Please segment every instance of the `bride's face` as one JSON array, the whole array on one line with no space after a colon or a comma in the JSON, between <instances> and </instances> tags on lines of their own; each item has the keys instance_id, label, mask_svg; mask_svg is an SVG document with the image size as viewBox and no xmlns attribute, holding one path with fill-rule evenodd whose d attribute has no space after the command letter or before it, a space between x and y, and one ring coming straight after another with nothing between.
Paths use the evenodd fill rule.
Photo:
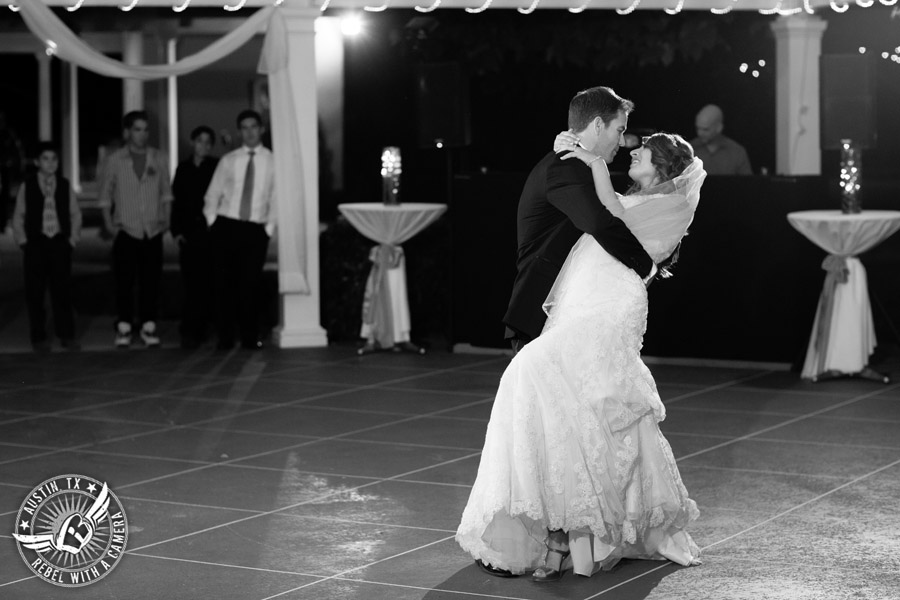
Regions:
<instances>
[{"instance_id":1,"label":"bride's face","mask_svg":"<svg viewBox=\"0 0 900 600\"><path fill-rule=\"evenodd\" d=\"M640 184L643 190L653 185L658 175L655 167L652 163L652 151L644 145L630 152L632 159L628 173L631 179Z\"/></svg>"}]
</instances>

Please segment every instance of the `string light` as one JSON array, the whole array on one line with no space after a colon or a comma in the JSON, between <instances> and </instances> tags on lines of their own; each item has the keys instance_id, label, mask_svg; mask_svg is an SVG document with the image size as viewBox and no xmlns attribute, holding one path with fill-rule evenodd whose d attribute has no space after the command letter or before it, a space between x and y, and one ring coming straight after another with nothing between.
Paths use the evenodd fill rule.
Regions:
<instances>
[{"instance_id":1,"label":"string light","mask_svg":"<svg viewBox=\"0 0 900 600\"><path fill-rule=\"evenodd\" d=\"M45 52L47 56L52 56L56 54L58 47L55 42L51 40L46 40L46 46Z\"/></svg>"},{"instance_id":2,"label":"string light","mask_svg":"<svg viewBox=\"0 0 900 600\"><path fill-rule=\"evenodd\" d=\"M618 14L622 15L626 15L630 14L635 11L640 4L641 0L633 0L632 4L628 7L624 9L615 9Z\"/></svg>"},{"instance_id":3,"label":"string light","mask_svg":"<svg viewBox=\"0 0 900 600\"><path fill-rule=\"evenodd\" d=\"M320 12L324 12L328 7L330 3L331 0L324 0L324 1L320 9Z\"/></svg>"},{"instance_id":4,"label":"string light","mask_svg":"<svg viewBox=\"0 0 900 600\"><path fill-rule=\"evenodd\" d=\"M243 8L247 0L239 0L238 4L233 6L225 5L223 7L224 10L231 12L235 12Z\"/></svg>"},{"instance_id":5,"label":"string light","mask_svg":"<svg viewBox=\"0 0 900 600\"><path fill-rule=\"evenodd\" d=\"M879 0L883 5L888 6L892 6L896 4L898 0Z\"/></svg>"},{"instance_id":6,"label":"string light","mask_svg":"<svg viewBox=\"0 0 900 600\"><path fill-rule=\"evenodd\" d=\"M804 9L797 7L790 9L782 9L783 0L778 0L776 6L771 9L761 9L758 11L760 14L767 15L777 14L781 16L790 16L799 13Z\"/></svg>"},{"instance_id":7,"label":"string light","mask_svg":"<svg viewBox=\"0 0 900 600\"><path fill-rule=\"evenodd\" d=\"M533 0L530 6L526 8L517 8L517 11L521 14L530 14L534 12L537 8L541 0Z\"/></svg>"},{"instance_id":8,"label":"string light","mask_svg":"<svg viewBox=\"0 0 900 600\"><path fill-rule=\"evenodd\" d=\"M21 9L19 7L13 4L9 4L8 6L9 10L14 11L12 12L17 12Z\"/></svg>"},{"instance_id":9,"label":"string light","mask_svg":"<svg viewBox=\"0 0 900 600\"><path fill-rule=\"evenodd\" d=\"M579 14L585 10L588 6L590 4L591 0L587 0L585 3L578 7L573 8L569 8L567 9L570 13L575 14Z\"/></svg>"},{"instance_id":10,"label":"string light","mask_svg":"<svg viewBox=\"0 0 900 600\"><path fill-rule=\"evenodd\" d=\"M379 6L364 6L363 9L364 11L373 12L381 12L385 11L388 7L388 3L386 1L383 5Z\"/></svg>"},{"instance_id":11,"label":"string light","mask_svg":"<svg viewBox=\"0 0 900 600\"><path fill-rule=\"evenodd\" d=\"M711 8L710 11L713 14L718 15L722 15L730 13L734 9L734 4L731 4L723 8Z\"/></svg>"},{"instance_id":12,"label":"string light","mask_svg":"<svg viewBox=\"0 0 900 600\"><path fill-rule=\"evenodd\" d=\"M181 12L185 10L189 5L191 1L192 0L185 0L183 4L180 6L173 6L172 9L175 12Z\"/></svg>"},{"instance_id":13,"label":"string light","mask_svg":"<svg viewBox=\"0 0 900 600\"><path fill-rule=\"evenodd\" d=\"M834 0L831 0L830 5L832 9L836 12L841 13L846 12L849 8L849 4L845 3L842 5L837 4Z\"/></svg>"},{"instance_id":14,"label":"string light","mask_svg":"<svg viewBox=\"0 0 900 600\"><path fill-rule=\"evenodd\" d=\"M874 4L875 0L856 0L856 4L862 8L866 8L870 7Z\"/></svg>"},{"instance_id":15,"label":"string light","mask_svg":"<svg viewBox=\"0 0 900 600\"><path fill-rule=\"evenodd\" d=\"M76 4L65 9L69 12L74 12L78 10L83 5L84 1L85 0L77 0Z\"/></svg>"},{"instance_id":16,"label":"string light","mask_svg":"<svg viewBox=\"0 0 900 600\"><path fill-rule=\"evenodd\" d=\"M664 9L665 12L670 15L674 15L680 13L683 8L684 4L684 0L679 0L677 5L675 9L671 9L667 8Z\"/></svg>"},{"instance_id":17,"label":"string light","mask_svg":"<svg viewBox=\"0 0 900 600\"><path fill-rule=\"evenodd\" d=\"M428 13L433 11L437 9L441 4L441 0L434 0L433 4L429 7L425 7L415 6L415 10L422 13Z\"/></svg>"},{"instance_id":18,"label":"string light","mask_svg":"<svg viewBox=\"0 0 900 600\"><path fill-rule=\"evenodd\" d=\"M485 0L481 7L475 8L465 8L465 11L471 14L475 14L480 13L486 10L491 5L493 0Z\"/></svg>"},{"instance_id":19,"label":"string light","mask_svg":"<svg viewBox=\"0 0 900 600\"><path fill-rule=\"evenodd\" d=\"M120 6L119 9L124 12L128 12L130 11L137 6L139 0L132 0L131 4L127 6Z\"/></svg>"}]
</instances>

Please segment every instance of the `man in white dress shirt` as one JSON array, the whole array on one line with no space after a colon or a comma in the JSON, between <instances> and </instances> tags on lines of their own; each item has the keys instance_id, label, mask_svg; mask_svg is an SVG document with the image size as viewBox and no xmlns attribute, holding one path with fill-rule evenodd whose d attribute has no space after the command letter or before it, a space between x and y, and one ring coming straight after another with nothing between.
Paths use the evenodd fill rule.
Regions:
<instances>
[{"instance_id":1,"label":"man in white dress shirt","mask_svg":"<svg viewBox=\"0 0 900 600\"><path fill-rule=\"evenodd\" d=\"M257 349L261 347L258 328L259 314L259 289L269 240L275 229L276 211L274 205L274 162L272 152L260 143L264 129L260 115L252 110L245 110L238 115L237 122L243 145L221 157L205 196L204 214L210 226L217 306L216 323L218 338L217 349L230 350L235 344L235 320L237 320L241 346L246 349Z\"/></svg>"}]
</instances>

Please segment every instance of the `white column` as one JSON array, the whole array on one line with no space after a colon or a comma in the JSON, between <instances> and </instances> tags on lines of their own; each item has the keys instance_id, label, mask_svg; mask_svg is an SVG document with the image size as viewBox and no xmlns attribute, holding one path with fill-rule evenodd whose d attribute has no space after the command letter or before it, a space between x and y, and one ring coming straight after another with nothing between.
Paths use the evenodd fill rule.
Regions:
<instances>
[{"instance_id":1,"label":"white column","mask_svg":"<svg viewBox=\"0 0 900 600\"><path fill-rule=\"evenodd\" d=\"M123 62L129 65L143 65L143 35L141 31L124 31L122 35ZM123 79L123 114L131 111L144 109L144 86L142 81L134 79Z\"/></svg>"},{"instance_id":2,"label":"white column","mask_svg":"<svg viewBox=\"0 0 900 600\"><path fill-rule=\"evenodd\" d=\"M303 183L301 194L279 191L278 212L279 289L281 304L281 322L275 333L276 343L281 347L319 347L328 345L326 333L320 324L320 284L319 261L317 100L317 86L315 48L315 22L321 11L307 0L286 0L280 9L286 18L289 58L289 77L296 118L300 154L297 167L301 170ZM309 293L289 291L295 287L283 284L292 280L295 275L289 272L291 261L281 259L282 253L294 251L291 240L305 239L305 272ZM288 207L288 202L300 203L301 207ZM300 219L288 218L292 213L301 215Z\"/></svg>"},{"instance_id":3,"label":"white column","mask_svg":"<svg viewBox=\"0 0 900 600\"><path fill-rule=\"evenodd\" d=\"M38 63L38 86L39 116L38 131L40 140L50 140L52 136L51 75L50 70L50 65L51 57L45 52L40 52L35 55Z\"/></svg>"},{"instance_id":4,"label":"white column","mask_svg":"<svg viewBox=\"0 0 900 600\"><path fill-rule=\"evenodd\" d=\"M794 16L781 17L771 25L776 41L776 173L784 175L821 175L819 62L822 36L827 24L823 18L802 13Z\"/></svg>"},{"instance_id":5,"label":"white column","mask_svg":"<svg viewBox=\"0 0 900 600\"><path fill-rule=\"evenodd\" d=\"M318 115L324 142L332 154L333 159L331 165L335 190L343 190L343 163L344 59L343 36L339 17L319 17L316 22L316 70L318 82Z\"/></svg>"},{"instance_id":6,"label":"white column","mask_svg":"<svg viewBox=\"0 0 900 600\"><path fill-rule=\"evenodd\" d=\"M167 97L168 127L169 139L168 141L169 169L170 174L173 178L178 162L178 153L179 143L178 134L179 130L178 115L178 97L177 76L172 76L167 78ZM177 61L177 39L173 38L167 41L167 63L172 64Z\"/></svg>"},{"instance_id":7,"label":"white column","mask_svg":"<svg viewBox=\"0 0 900 600\"><path fill-rule=\"evenodd\" d=\"M64 94L65 101L64 106L62 144L65 166L64 171L76 193L82 193L82 187L80 179L79 124L78 77L78 67L73 63L64 63L65 75L64 80L67 84Z\"/></svg>"}]
</instances>

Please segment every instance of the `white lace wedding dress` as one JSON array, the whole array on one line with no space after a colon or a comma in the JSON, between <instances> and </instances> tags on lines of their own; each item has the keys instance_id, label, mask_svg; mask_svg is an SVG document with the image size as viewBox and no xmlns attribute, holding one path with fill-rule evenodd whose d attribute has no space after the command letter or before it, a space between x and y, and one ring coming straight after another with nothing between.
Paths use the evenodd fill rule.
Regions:
<instances>
[{"instance_id":1,"label":"white lace wedding dress","mask_svg":"<svg viewBox=\"0 0 900 600\"><path fill-rule=\"evenodd\" d=\"M657 427L666 415L651 373L639 357L648 311L647 289L638 275L609 255L593 238L585 234L574 246L544 307L549 315L542 334L516 354L503 375L495 399L477 475L455 539L465 551L485 563L517 574L533 570L544 563L548 530L568 531L574 572L585 575L613 566L622 558L668 559L683 565L698 563L699 549L685 529L700 513L682 483L670 446ZM681 193L659 193L619 197L623 205L617 212L657 263L669 255L684 234L696 208Z\"/></svg>"}]
</instances>

